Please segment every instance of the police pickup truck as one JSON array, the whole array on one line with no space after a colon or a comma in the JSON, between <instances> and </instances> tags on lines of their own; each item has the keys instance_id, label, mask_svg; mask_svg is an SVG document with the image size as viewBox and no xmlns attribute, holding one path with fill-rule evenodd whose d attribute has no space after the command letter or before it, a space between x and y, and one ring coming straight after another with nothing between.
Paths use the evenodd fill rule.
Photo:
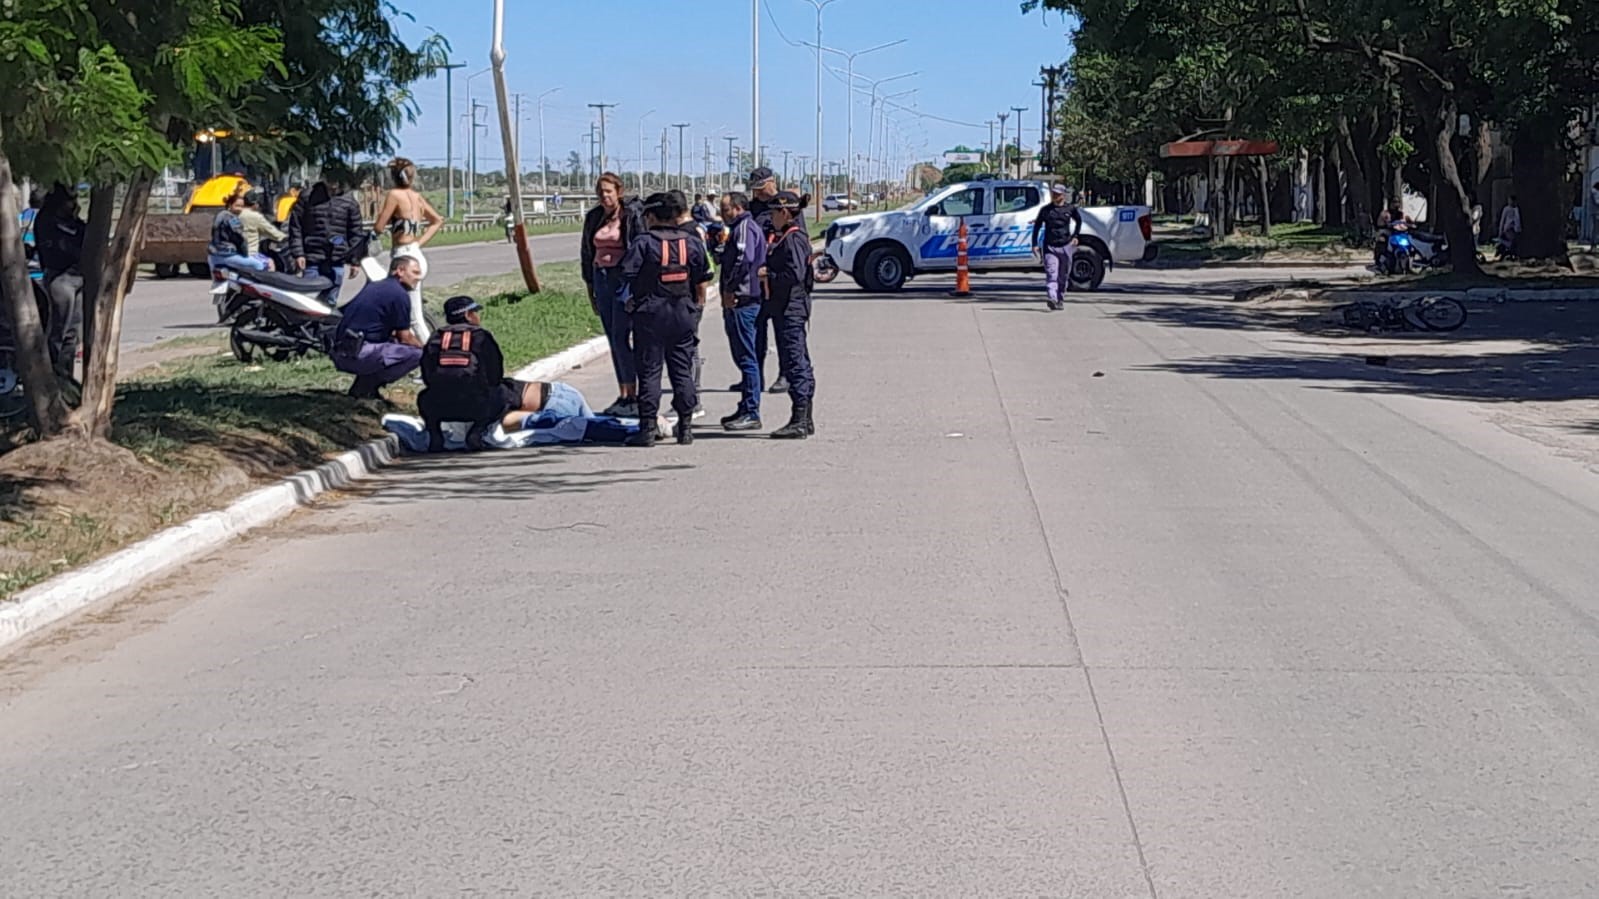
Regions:
<instances>
[{"instance_id":1,"label":"police pickup truck","mask_svg":"<svg viewBox=\"0 0 1599 899\"><path fill-rule=\"evenodd\" d=\"M1031 245L1033 223L1050 196L1045 182L1009 180L980 180L944 187L897 211L844 216L831 223L824 234L825 253L864 290L875 292L898 291L914 275L955 270L959 226L963 218L968 229L968 267L972 272L1040 268ZM1079 249L1073 260L1072 281L1079 288L1096 289L1113 265L1153 259L1158 247L1152 240L1151 210L1145 206L1080 207L1083 223Z\"/></svg>"}]
</instances>

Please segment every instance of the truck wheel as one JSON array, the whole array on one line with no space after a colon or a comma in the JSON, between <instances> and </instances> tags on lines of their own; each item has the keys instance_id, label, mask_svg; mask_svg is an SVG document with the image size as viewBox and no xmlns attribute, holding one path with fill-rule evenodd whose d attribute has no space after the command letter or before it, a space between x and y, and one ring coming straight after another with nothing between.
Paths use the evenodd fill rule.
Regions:
<instances>
[{"instance_id":1,"label":"truck wheel","mask_svg":"<svg viewBox=\"0 0 1599 899\"><path fill-rule=\"evenodd\" d=\"M174 277L179 273L179 268L177 264L158 263L154 265L154 274L157 279L166 279Z\"/></svg>"},{"instance_id":2,"label":"truck wheel","mask_svg":"<svg viewBox=\"0 0 1599 899\"><path fill-rule=\"evenodd\" d=\"M194 278L210 278L210 268L208 264L191 262L186 264L187 273Z\"/></svg>"},{"instance_id":3,"label":"truck wheel","mask_svg":"<svg viewBox=\"0 0 1599 899\"><path fill-rule=\"evenodd\" d=\"M894 246L881 246L867 253L864 261L862 277L866 289L871 292L896 292L902 289L909 277L909 260L901 248Z\"/></svg>"},{"instance_id":4,"label":"truck wheel","mask_svg":"<svg viewBox=\"0 0 1599 899\"><path fill-rule=\"evenodd\" d=\"M1073 257L1070 279L1074 288L1084 290L1097 290L1102 283L1105 275L1104 260L1096 250L1087 246L1079 246Z\"/></svg>"}]
</instances>

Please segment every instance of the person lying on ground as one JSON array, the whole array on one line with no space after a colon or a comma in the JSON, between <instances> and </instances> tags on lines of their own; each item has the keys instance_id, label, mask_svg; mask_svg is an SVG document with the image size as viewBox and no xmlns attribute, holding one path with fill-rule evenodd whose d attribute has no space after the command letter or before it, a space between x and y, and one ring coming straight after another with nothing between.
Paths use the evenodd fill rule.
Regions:
<instances>
[{"instance_id":1,"label":"person lying on ground","mask_svg":"<svg viewBox=\"0 0 1599 899\"><path fill-rule=\"evenodd\" d=\"M369 283L343 307L331 357L337 370L356 376L349 391L350 396L358 398L380 398L379 388L395 381L416 369L422 360L422 345L411 329L411 304L409 290L421 281L421 270L416 258L396 255L391 261L389 277Z\"/></svg>"}]
</instances>

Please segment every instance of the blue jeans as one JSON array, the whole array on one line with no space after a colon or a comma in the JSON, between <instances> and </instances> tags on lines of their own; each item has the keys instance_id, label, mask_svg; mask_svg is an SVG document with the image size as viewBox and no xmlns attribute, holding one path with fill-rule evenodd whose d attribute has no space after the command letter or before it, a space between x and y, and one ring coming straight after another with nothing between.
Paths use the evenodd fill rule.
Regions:
<instances>
[{"instance_id":1,"label":"blue jeans","mask_svg":"<svg viewBox=\"0 0 1599 899\"><path fill-rule=\"evenodd\" d=\"M619 385L635 385L638 378L634 359L632 315L625 310L624 304L628 297L628 288L620 267L595 269L593 287L598 310L609 345L611 359Z\"/></svg>"},{"instance_id":2,"label":"blue jeans","mask_svg":"<svg viewBox=\"0 0 1599 899\"><path fill-rule=\"evenodd\" d=\"M333 282L333 286L321 294L322 298L328 300L336 302L341 292L347 266L326 261L308 260L306 275L327 278Z\"/></svg>"},{"instance_id":3,"label":"blue jeans","mask_svg":"<svg viewBox=\"0 0 1599 899\"><path fill-rule=\"evenodd\" d=\"M733 360L741 373L741 396L736 413L759 417L762 388L762 372L757 349L757 324L760 317L760 304L753 303L748 305L724 311L724 328L728 338Z\"/></svg>"},{"instance_id":4,"label":"blue jeans","mask_svg":"<svg viewBox=\"0 0 1599 899\"><path fill-rule=\"evenodd\" d=\"M593 413L582 394L578 390L563 382L551 382L548 398L541 410L525 419L523 428L528 430L553 427L559 421L574 418L594 418Z\"/></svg>"},{"instance_id":5,"label":"blue jeans","mask_svg":"<svg viewBox=\"0 0 1599 899\"><path fill-rule=\"evenodd\" d=\"M208 255L208 263L213 268L229 268L239 271L264 271L268 269L268 265L265 260L255 257L239 255L213 255Z\"/></svg>"}]
</instances>

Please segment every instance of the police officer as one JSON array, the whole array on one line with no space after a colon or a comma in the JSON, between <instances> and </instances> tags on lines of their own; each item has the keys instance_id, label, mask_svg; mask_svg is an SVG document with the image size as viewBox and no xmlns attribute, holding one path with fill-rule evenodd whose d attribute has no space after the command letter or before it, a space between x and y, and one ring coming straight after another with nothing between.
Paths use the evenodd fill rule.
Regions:
<instances>
[{"instance_id":1,"label":"police officer","mask_svg":"<svg viewBox=\"0 0 1599 899\"><path fill-rule=\"evenodd\" d=\"M780 191L773 170L765 166L758 166L749 173L747 183L750 196L749 212L770 238L775 236L771 210L773 203ZM756 335L756 352L758 361L763 371L768 348L767 333L769 318L764 312L758 317ZM769 393L784 393L790 388L780 368L779 376L770 384ZM799 228L804 232L806 224L802 212L795 220Z\"/></svg>"},{"instance_id":2,"label":"police officer","mask_svg":"<svg viewBox=\"0 0 1599 899\"><path fill-rule=\"evenodd\" d=\"M681 446L693 443L692 416L698 403L693 376L697 328L704 302L703 286L712 279L703 242L676 225L687 211L686 205L669 194L654 194L646 200L644 211L648 230L632 239L622 262L623 278L631 290L626 309L633 316L635 361L638 374L640 431L626 442L631 446L654 446L657 430L650 425L659 413L663 360L673 386L672 406L679 417L673 433Z\"/></svg>"},{"instance_id":3,"label":"police officer","mask_svg":"<svg viewBox=\"0 0 1599 899\"><path fill-rule=\"evenodd\" d=\"M811 244L800 215L810 199L785 190L768 202L774 230L766 266L768 288L762 309L774 325L781 374L787 380L792 409L790 421L770 435L778 439L803 439L815 433L812 412L814 381L807 341L807 328L811 311L812 270L809 261Z\"/></svg>"},{"instance_id":4,"label":"police officer","mask_svg":"<svg viewBox=\"0 0 1599 899\"><path fill-rule=\"evenodd\" d=\"M86 223L79 217L76 193L58 183L47 196L34 224L38 260L44 276L44 285L49 298L48 314L46 318L47 344L53 369L60 378L69 380L73 378L83 316L83 277L81 269Z\"/></svg>"}]
</instances>

